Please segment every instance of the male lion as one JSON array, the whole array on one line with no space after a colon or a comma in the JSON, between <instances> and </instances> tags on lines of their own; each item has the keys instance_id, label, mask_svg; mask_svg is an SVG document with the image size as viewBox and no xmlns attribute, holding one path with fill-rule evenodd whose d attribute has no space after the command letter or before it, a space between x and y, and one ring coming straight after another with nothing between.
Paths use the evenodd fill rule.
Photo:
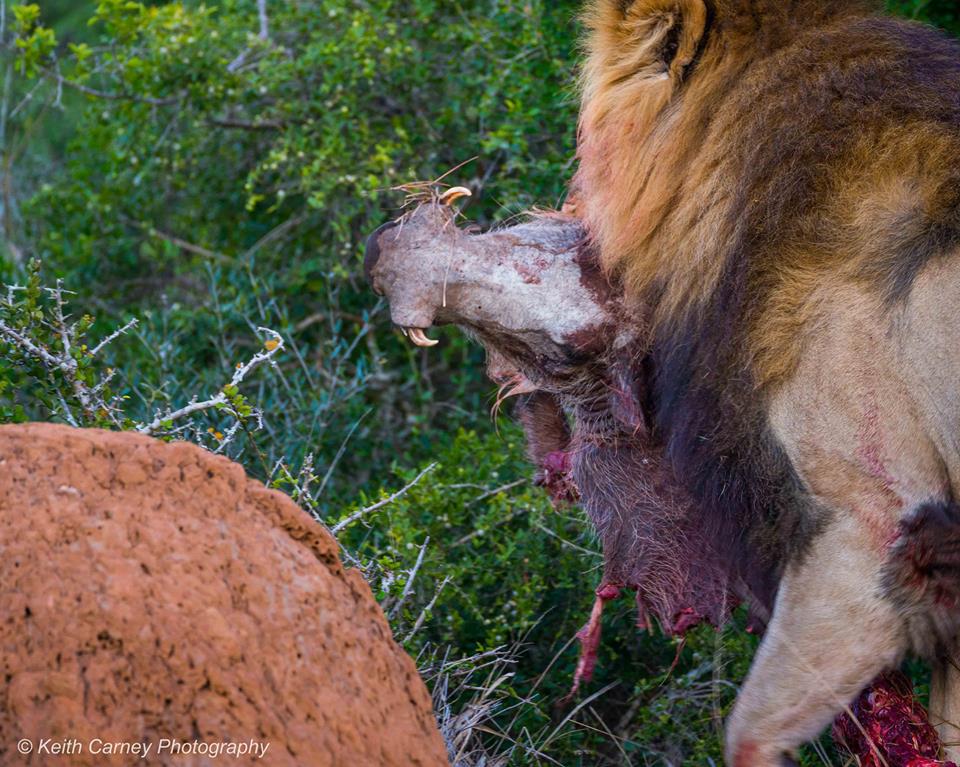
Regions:
<instances>
[{"instance_id":1,"label":"male lion","mask_svg":"<svg viewBox=\"0 0 960 767\"><path fill-rule=\"evenodd\" d=\"M574 186L578 206L606 269L623 280L630 300L651 308L649 413L671 465L706 517L716 521L726 545L738 548L747 587L777 591L770 625L728 725L727 760L736 766L784 764L799 744L815 736L876 674L912 650L935 660L932 708L946 723L960 721L960 677L952 665L960 612L960 243L960 47L931 28L881 17L873 3L858 0L592 0L585 16L591 31L584 77L579 171ZM958 740L960 728L944 725L948 739Z\"/></svg>"},{"instance_id":2,"label":"male lion","mask_svg":"<svg viewBox=\"0 0 960 767\"><path fill-rule=\"evenodd\" d=\"M603 540L607 564L601 599L625 586L636 589L639 607L676 633L698 620L724 621L732 596L748 602L766 634L728 725L727 760L738 767L789 764L796 747L815 736L876 677L912 651L934 662L931 709L954 759L960 755L960 673L954 669L960 620L960 278L960 47L929 28L880 17L871 3L857 0L592 0L586 13L591 34L584 76L580 163L573 190L579 220L555 216L484 236L459 231L448 208L427 204L372 236L366 270L375 288L389 297L392 317L420 345L432 344L423 331L436 322L466 327L490 350L493 374L529 397L523 417L552 491L568 494L567 470Z\"/></svg>"}]
</instances>

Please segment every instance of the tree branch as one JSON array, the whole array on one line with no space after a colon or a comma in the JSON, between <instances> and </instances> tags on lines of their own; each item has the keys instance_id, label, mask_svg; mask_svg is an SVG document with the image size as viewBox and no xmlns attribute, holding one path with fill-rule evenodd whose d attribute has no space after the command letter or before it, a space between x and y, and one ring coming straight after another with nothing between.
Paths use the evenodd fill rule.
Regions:
<instances>
[{"instance_id":1,"label":"tree branch","mask_svg":"<svg viewBox=\"0 0 960 767\"><path fill-rule=\"evenodd\" d=\"M207 400L199 401L195 399L182 408L159 415L149 424L141 424L136 428L139 433L151 435L164 429L164 423L173 422L186 418L194 414L228 404L229 399L226 393L222 390ZM283 339L279 334L272 330L260 327L260 331L271 335L274 346L258 353L247 362L237 367L229 385L235 387L239 386L252 371L266 362L272 362L273 357L284 347Z\"/></svg>"},{"instance_id":2,"label":"tree branch","mask_svg":"<svg viewBox=\"0 0 960 767\"><path fill-rule=\"evenodd\" d=\"M65 86L95 98L111 101L127 101L146 104L154 106L171 106L183 100L183 93L173 97L158 98L148 97L131 94L117 93L101 91L63 77L60 73L47 70L42 70L45 76L54 78L60 86Z\"/></svg>"},{"instance_id":3,"label":"tree branch","mask_svg":"<svg viewBox=\"0 0 960 767\"><path fill-rule=\"evenodd\" d=\"M447 575L436 590L433 597L427 605L421 611L412 628L404 638L403 643L409 642L417 633L421 628L428 614L434 607L444 589L451 581L451 577Z\"/></svg>"},{"instance_id":4,"label":"tree branch","mask_svg":"<svg viewBox=\"0 0 960 767\"><path fill-rule=\"evenodd\" d=\"M420 548L416 562L413 568L410 572L406 583L398 601L391 610L388 617L392 619L398 614L413 589L413 584L423 562L425 553L430 541L429 535L427 536L423 544Z\"/></svg>"},{"instance_id":5,"label":"tree branch","mask_svg":"<svg viewBox=\"0 0 960 767\"><path fill-rule=\"evenodd\" d=\"M259 36L262 40L269 40L269 21L267 13L267 5L266 0L257 0L258 15L260 27Z\"/></svg>"},{"instance_id":6,"label":"tree branch","mask_svg":"<svg viewBox=\"0 0 960 767\"><path fill-rule=\"evenodd\" d=\"M0 320L0 334L7 336L8 340L11 340L28 351L31 355L40 360L50 368L60 368L65 372L69 372L67 368L63 366L60 359L32 342L31 340L8 325L4 321Z\"/></svg>"},{"instance_id":7,"label":"tree branch","mask_svg":"<svg viewBox=\"0 0 960 767\"><path fill-rule=\"evenodd\" d=\"M364 516L377 510L393 502L403 495L420 482L424 476L436 468L437 463L433 462L422 471L408 484L390 496L370 506L363 508L352 514L331 528L332 534L336 535L344 529Z\"/></svg>"},{"instance_id":8,"label":"tree branch","mask_svg":"<svg viewBox=\"0 0 960 767\"><path fill-rule=\"evenodd\" d=\"M134 318L120 328L114 331L94 347L90 352L91 356L95 356L105 347L111 343L117 338L138 325L139 321L138 319Z\"/></svg>"},{"instance_id":9,"label":"tree branch","mask_svg":"<svg viewBox=\"0 0 960 767\"><path fill-rule=\"evenodd\" d=\"M285 123L271 120L265 121L248 122L229 118L212 118L207 121L212 125L223 128L252 131L278 131L284 129Z\"/></svg>"},{"instance_id":10,"label":"tree branch","mask_svg":"<svg viewBox=\"0 0 960 767\"><path fill-rule=\"evenodd\" d=\"M225 254L215 251L210 250L201 246L191 243L180 238L163 232L152 227L142 225L136 222L131 222L135 225L143 229L150 235L167 242L186 251L202 257L229 264L234 262L233 258Z\"/></svg>"}]
</instances>

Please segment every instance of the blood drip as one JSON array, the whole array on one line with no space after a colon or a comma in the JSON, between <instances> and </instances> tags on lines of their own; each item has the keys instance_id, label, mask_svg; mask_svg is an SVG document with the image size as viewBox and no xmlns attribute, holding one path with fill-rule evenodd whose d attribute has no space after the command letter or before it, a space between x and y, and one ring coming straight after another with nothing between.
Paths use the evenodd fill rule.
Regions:
<instances>
[{"instance_id":1,"label":"blood drip","mask_svg":"<svg viewBox=\"0 0 960 767\"><path fill-rule=\"evenodd\" d=\"M580 655L574 676L572 688L564 701L572 700L578 692L582 683L591 681L596 666L602 630L602 615L606 603L619 597L621 588L610 583L597 589L595 602L588 623L578 632L577 637L580 642Z\"/></svg>"}]
</instances>

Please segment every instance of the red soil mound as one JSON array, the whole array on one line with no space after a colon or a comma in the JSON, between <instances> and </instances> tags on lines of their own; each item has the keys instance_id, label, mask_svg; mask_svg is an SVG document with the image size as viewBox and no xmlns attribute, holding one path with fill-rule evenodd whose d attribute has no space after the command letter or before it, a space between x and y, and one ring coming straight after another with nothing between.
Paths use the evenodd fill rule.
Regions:
<instances>
[{"instance_id":1,"label":"red soil mound","mask_svg":"<svg viewBox=\"0 0 960 767\"><path fill-rule=\"evenodd\" d=\"M334 540L285 496L248 479L240 466L185 443L165 444L138 435L75 430L51 425L0 427L0 764L73 766L125 764L188 765L235 764L365 767L447 764L428 694L411 659L394 642L384 617L359 573L342 568ZM105 755L114 742L150 746L146 760ZM240 744L259 749L238 757Z\"/></svg>"}]
</instances>

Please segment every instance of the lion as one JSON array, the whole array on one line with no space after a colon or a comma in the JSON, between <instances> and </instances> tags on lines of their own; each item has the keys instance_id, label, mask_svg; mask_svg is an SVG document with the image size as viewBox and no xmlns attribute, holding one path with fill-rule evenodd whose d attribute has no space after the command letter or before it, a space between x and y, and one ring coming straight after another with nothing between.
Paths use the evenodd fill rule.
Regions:
<instances>
[{"instance_id":1,"label":"lion","mask_svg":"<svg viewBox=\"0 0 960 767\"><path fill-rule=\"evenodd\" d=\"M591 0L585 13L589 33L583 77L578 170L573 185L576 202L605 270L623 284L628 300L649 308L650 420L674 472L741 561L747 587L772 588L770 624L727 726L727 762L738 767L788 764L799 745L817 735L875 676L913 651L934 662L931 708L954 760L960 757L960 676L955 668L960 592L960 280L960 45L930 27L883 17L874 3L854 0Z\"/></svg>"},{"instance_id":2,"label":"lion","mask_svg":"<svg viewBox=\"0 0 960 767\"><path fill-rule=\"evenodd\" d=\"M761 632L770 615L778 581L770 562L730 535L727 520L711 519L674 471L660 436L651 427L651 370L643 313L627 305L620 285L603 278L580 220L553 216L481 235L457 227L455 213L439 205L423 205L373 234L368 249L365 271L375 291L389 298L391 318L417 346L436 346L425 332L432 325L455 324L479 341L488 352L487 374L502 388L494 406L519 395L518 414L527 436L529 457L538 470L536 477L557 504L580 502L600 536L605 565L591 619L580 633L581 653L570 698L592 674L600 642L600 617L605 603L628 590L634 591L640 628L658 627L679 637L701 622L722 626L739 600L751 607L747 629ZM908 698L909 680L889 671L875 678L833 727L839 743L871 764L904 763L906 756L931 758L942 748L922 709ZM879 727L878 741L860 736ZM882 700L883 713L873 712Z\"/></svg>"},{"instance_id":3,"label":"lion","mask_svg":"<svg viewBox=\"0 0 960 767\"><path fill-rule=\"evenodd\" d=\"M931 710L951 759L960 759L960 436L960 166L960 46L932 28L883 17L872 2L850 0L590 0L585 14L589 33L583 76L578 167L566 215L484 235L463 233L443 206L426 205L373 235L366 268L375 289L389 297L392 318L420 346L432 345L424 332L433 324L458 323L489 349L494 376L527 400L523 417L545 482L556 495L568 495L567 472L602 538L607 562L601 600L623 585L637 590L638 605L678 634L693 620L724 621L734 600L746 602L765 636L727 724L726 760L736 767L792 764L799 746L816 736L872 682L912 653L932 661Z\"/></svg>"}]
</instances>

